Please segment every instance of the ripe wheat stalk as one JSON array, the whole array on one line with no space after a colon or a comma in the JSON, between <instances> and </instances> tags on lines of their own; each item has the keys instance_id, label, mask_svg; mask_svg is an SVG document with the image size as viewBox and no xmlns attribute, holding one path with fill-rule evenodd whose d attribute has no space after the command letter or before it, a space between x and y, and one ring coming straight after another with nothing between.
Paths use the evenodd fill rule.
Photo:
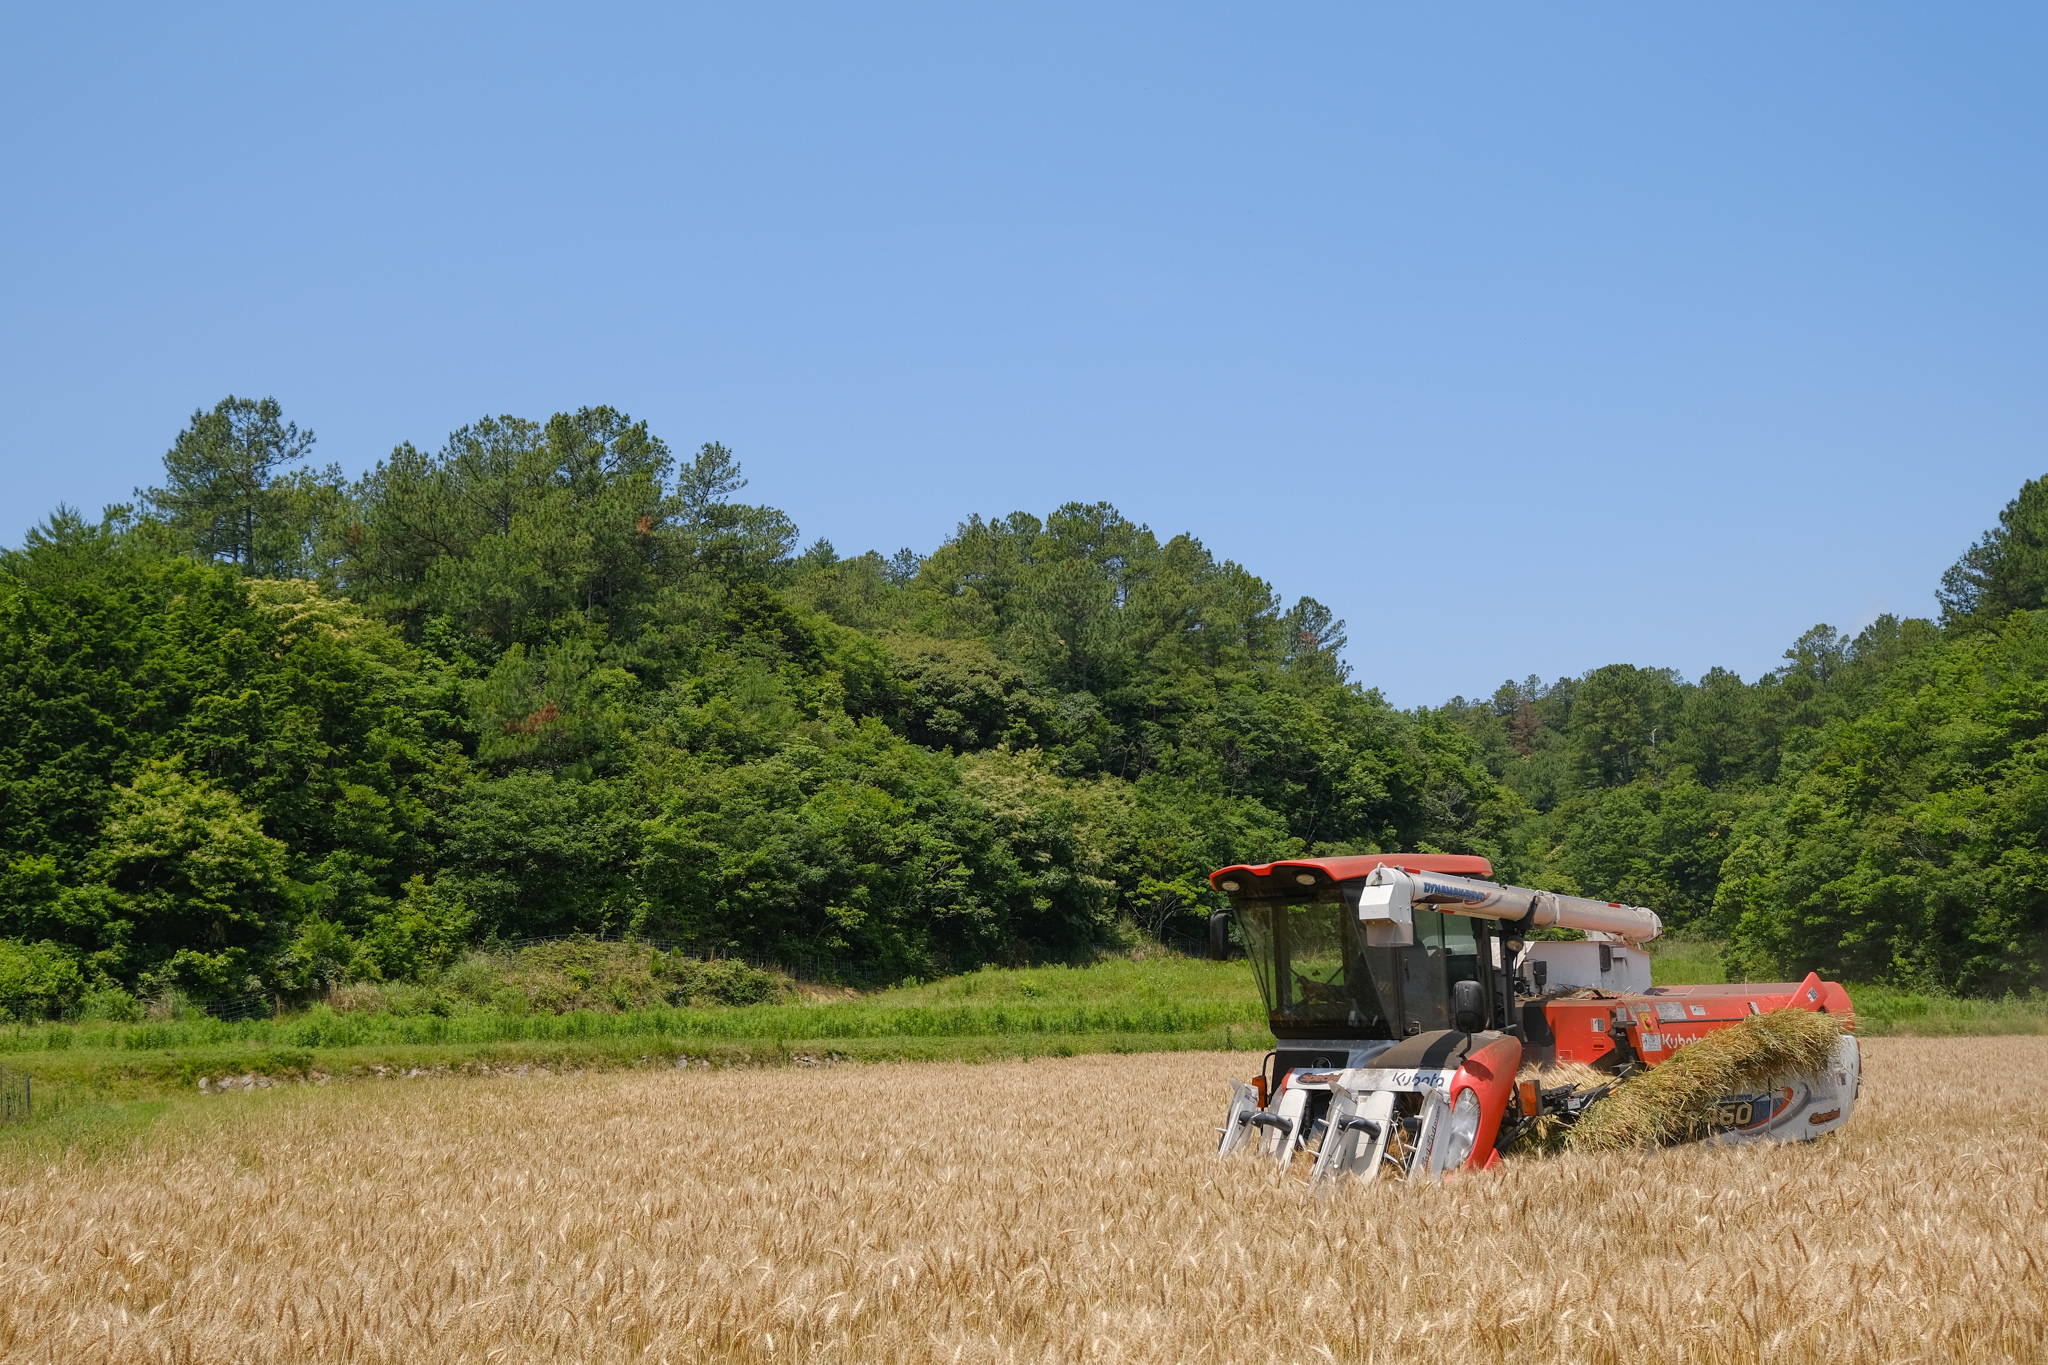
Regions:
<instances>
[{"instance_id":1,"label":"ripe wheat stalk","mask_svg":"<svg viewBox=\"0 0 2048 1365\"><path fill-rule=\"evenodd\" d=\"M1872 1041L1862 1106L1844 1134L1815 1146L1535 1158L1437 1188L1355 1184L1321 1197L1255 1163L1211 1155L1223 1077L1246 1068L1245 1055L1183 1054L1013 1063L422 1081L241 1094L189 1104L130 1150L48 1166L0 1156L0 1355L10 1361L1429 1361L2018 1361L2048 1358L2048 1154L2040 1098L2048 1081L2048 1039Z\"/></svg>"}]
</instances>

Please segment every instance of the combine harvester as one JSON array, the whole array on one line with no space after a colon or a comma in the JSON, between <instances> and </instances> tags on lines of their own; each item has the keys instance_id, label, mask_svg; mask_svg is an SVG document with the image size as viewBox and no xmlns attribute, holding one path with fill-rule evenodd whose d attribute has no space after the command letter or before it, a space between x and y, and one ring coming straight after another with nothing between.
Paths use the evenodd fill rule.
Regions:
<instances>
[{"instance_id":1,"label":"combine harvester","mask_svg":"<svg viewBox=\"0 0 2048 1365\"><path fill-rule=\"evenodd\" d=\"M1233 906L1210 920L1212 954L1225 955L1234 914L1264 995L1277 1047L1254 1082L1233 1082L1219 1149L1226 1153L1252 1146L1285 1164L1299 1151L1314 1151L1312 1181L1352 1174L1420 1178L1497 1163L1501 1149L1540 1123L1571 1124L1626 1076L1663 1063L1682 1045L1755 1016L1788 1008L1836 1014L1853 1027L1852 1007L1843 987L1811 975L1801 984L1652 986L1646 945L1662 926L1651 910L1495 884L1487 860L1473 856L1386 854L1226 867L1210 878ZM1845 1033L1822 1070L1780 1076L1719 1101L1713 1133L1720 1141L1799 1140L1830 1134L1848 1121L1861 1084L1856 1039ZM1589 1064L1613 1080L1549 1086L1519 1076L1525 1065ZM1531 941L1530 932L1551 927L1585 931L1584 941Z\"/></svg>"}]
</instances>

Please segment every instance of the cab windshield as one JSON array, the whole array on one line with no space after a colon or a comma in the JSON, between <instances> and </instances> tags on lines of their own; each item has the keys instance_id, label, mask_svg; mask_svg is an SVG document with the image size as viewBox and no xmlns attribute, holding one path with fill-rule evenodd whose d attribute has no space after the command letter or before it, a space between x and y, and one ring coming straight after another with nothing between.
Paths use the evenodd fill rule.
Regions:
<instances>
[{"instance_id":1,"label":"cab windshield","mask_svg":"<svg viewBox=\"0 0 2048 1365\"><path fill-rule=\"evenodd\" d=\"M1448 1027L1447 949L1472 952L1470 928L1460 923L1463 943L1446 943L1446 917L1416 906L1414 946L1406 948L1376 948L1366 945L1356 909L1357 887L1326 888L1313 898L1240 899L1233 905L1276 1038L1397 1038L1413 1032Z\"/></svg>"}]
</instances>

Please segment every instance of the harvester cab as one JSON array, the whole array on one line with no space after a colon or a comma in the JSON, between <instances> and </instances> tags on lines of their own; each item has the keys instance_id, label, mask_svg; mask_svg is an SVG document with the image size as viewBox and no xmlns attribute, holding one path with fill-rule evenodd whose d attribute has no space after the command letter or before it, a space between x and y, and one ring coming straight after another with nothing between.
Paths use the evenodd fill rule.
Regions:
<instances>
[{"instance_id":1,"label":"harvester cab","mask_svg":"<svg viewBox=\"0 0 2048 1365\"><path fill-rule=\"evenodd\" d=\"M1633 1071L1659 1064L1686 1042L1769 1010L1797 1008L1849 1015L1847 993L1813 976L1796 985L1654 987L1644 946L1663 929L1652 910L1492 883L1490 863L1473 856L1390 854L1302 860L1221 868L1210 880L1233 907L1211 921L1212 953L1241 943L1259 983L1277 1045L1257 1078L1233 1082L1218 1150L1254 1149L1285 1164L1299 1152L1313 1155L1311 1181L1348 1176L1422 1178L1490 1164L1520 1135L1543 1120L1569 1125ZM1847 1122L1861 1075L1855 1040L1845 1035L1831 1064L1820 1071L1779 1076L1753 1092L1726 1097L1715 1136L1726 1141L1819 1137ZM1575 1062L1597 1068L1598 1080L1544 1081L1542 1070ZM1538 941L1530 935L1549 927L1583 931L1582 941Z\"/></svg>"}]
</instances>

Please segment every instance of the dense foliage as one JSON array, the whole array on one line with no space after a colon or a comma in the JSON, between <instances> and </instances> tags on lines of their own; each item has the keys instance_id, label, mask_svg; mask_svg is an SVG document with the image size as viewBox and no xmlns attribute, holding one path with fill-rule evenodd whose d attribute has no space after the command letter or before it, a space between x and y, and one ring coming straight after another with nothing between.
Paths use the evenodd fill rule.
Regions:
<instances>
[{"instance_id":1,"label":"dense foliage","mask_svg":"<svg viewBox=\"0 0 2048 1365\"><path fill-rule=\"evenodd\" d=\"M1500 872L1526 883L1650 904L1672 923L1729 941L1730 966L1760 979L1820 972L1843 978L1980 994L2039 986L2048 931L2048 870L2041 846L2048 819L2042 748L2048 713L2048 578L2032 566L2048 536L2048 480L2033 481L1943 581L1944 623L1881 617L1853 639L1820 625L1789 648L1783 667L1749 684L1718 668L1691 683L1668 671L1614 665L1545 686L1535 679L1443 709L1479 741L1489 770L1519 801L1501 834Z\"/></svg>"},{"instance_id":2,"label":"dense foliage","mask_svg":"<svg viewBox=\"0 0 2048 1365\"><path fill-rule=\"evenodd\" d=\"M271 403L232 399L196 415L165 458L165 483L92 523L62 508L0 563L0 1009L70 1014L172 990L210 1000L259 990L298 1000L341 983L433 976L475 941L620 930L701 950L904 977L977 962L1060 959L1128 934L1193 928L1213 903L1204 874L1230 860L1400 848L1482 852L1509 878L1636 901L1730 938L1741 964L1984 990L2031 980L2044 927L2036 755L2048 666L2033 610L2047 604L2048 489L2033 483L1943 582L1944 622L1880 620L1851 640L1816 626L1761 680L1610 665L1574 679L1504 685L1491 698L1402 713L1348 675L1342 624L1311 598L1287 606L1251 571L1096 504L966 522L927 557L804 548L780 511L740 502L740 466L717 444L680 461L645 426L609 409L472 424L430 455L405 445L354 484L303 464L311 444Z\"/></svg>"},{"instance_id":3,"label":"dense foliage","mask_svg":"<svg viewBox=\"0 0 2048 1365\"><path fill-rule=\"evenodd\" d=\"M269 404L232 399L195 417L166 458L166 484L94 525L63 509L6 556L0 593L0 805L5 805L0 984L17 1013L75 1010L91 991L308 994L345 980L399 979L442 968L473 940L625 930L702 949L903 976L982 961L1064 958L1125 933L1196 925L1211 903L1205 872L1233 859L1409 845L1486 850L1493 785L1457 725L1399 712L1345 676L1341 624L1310 599L1285 608L1265 583L1185 536L1162 541L1105 505L968 523L927 559L803 550L785 515L738 501L739 465L715 444L680 463L646 427L607 409L465 427L432 455L404 446L355 484L297 466L311 442Z\"/></svg>"}]
</instances>

